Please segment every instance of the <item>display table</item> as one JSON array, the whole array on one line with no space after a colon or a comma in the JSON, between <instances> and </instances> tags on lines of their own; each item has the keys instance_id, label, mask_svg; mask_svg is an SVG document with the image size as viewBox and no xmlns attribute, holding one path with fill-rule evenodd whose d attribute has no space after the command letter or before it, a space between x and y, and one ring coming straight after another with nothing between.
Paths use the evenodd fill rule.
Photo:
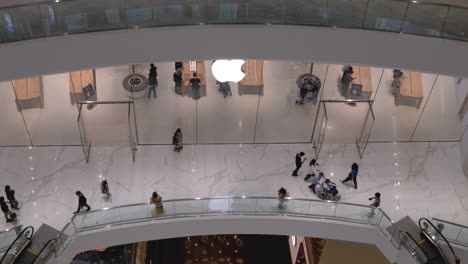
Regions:
<instances>
[{"instance_id":1,"label":"display table","mask_svg":"<svg viewBox=\"0 0 468 264\"><path fill-rule=\"evenodd\" d=\"M147 89L149 85L149 81L146 77L141 74L137 74L136 73L128 75L124 79L122 85L124 89L125 89L127 93L127 97L135 99L139 99L145 97L146 93L146 89Z\"/></svg>"},{"instance_id":2,"label":"display table","mask_svg":"<svg viewBox=\"0 0 468 264\"><path fill-rule=\"evenodd\" d=\"M242 65L241 70L247 75L238 83L238 91L239 95L248 94L259 95L263 95L263 88L264 84L263 79L263 68L264 60L248 60Z\"/></svg>"},{"instance_id":3,"label":"display table","mask_svg":"<svg viewBox=\"0 0 468 264\"><path fill-rule=\"evenodd\" d=\"M31 78L23 79L14 81L14 88L16 96L16 102L18 111L35 108L43 108L44 106L42 79L41 77L35 77Z\"/></svg>"},{"instance_id":4,"label":"display table","mask_svg":"<svg viewBox=\"0 0 468 264\"><path fill-rule=\"evenodd\" d=\"M347 90L345 98L348 99L370 99L372 94L372 93L371 71L370 67L358 66L354 66L353 64L353 72L352 77L353 79ZM353 84L358 85L362 85L361 89L360 90L360 94L354 94L353 91Z\"/></svg>"},{"instance_id":5,"label":"display table","mask_svg":"<svg viewBox=\"0 0 468 264\"><path fill-rule=\"evenodd\" d=\"M421 73L417 72L402 71L404 77L401 84L399 91L395 97L395 105L404 105L419 108L422 102L423 98L422 78Z\"/></svg>"},{"instance_id":6,"label":"display table","mask_svg":"<svg viewBox=\"0 0 468 264\"><path fill-rule=\"evenodd\" d=\"M69 84L70 100L71 104L75 104L76 101L85 101L90 99L85 97L83 89L90 84L94 90L95 96L96 98L93 100L97 100L96 88L95 81L95 69L87 70L73 72L69 72Z\"/></svg>"}]
</instances>

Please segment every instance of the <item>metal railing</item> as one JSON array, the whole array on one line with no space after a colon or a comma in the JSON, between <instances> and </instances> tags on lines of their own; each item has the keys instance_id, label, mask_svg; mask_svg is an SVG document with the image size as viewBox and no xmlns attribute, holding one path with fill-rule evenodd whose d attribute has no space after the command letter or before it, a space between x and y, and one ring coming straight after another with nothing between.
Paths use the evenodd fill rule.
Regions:
<instances>
[{"instance_id":1,"label":"metal railing","mask_svg":"<svg viewBox=\"0 0 468 264\"><path fill-rule=\"evenodd\" d=\"M24 228L21 232L11 244L3 255L0 261L1 264L10 264L14 263L16 259L29 244L34 233L34 228L31 226L27 226L29 227Z\"/></svg>"},{"instance_id":2,"label":"metal railing","mask_svg":"<svg viewBox=\"0 0 468 264\"><path fill-rule=\"evenodd\" d=\"M235 0L229 1L207 0L86 0L56 1L29 4L18 6L0 8L0 43L4 43L29 39L88 32L145 27L214 24L263 24L304 25L364 29L412 34L468 41L468 9L457 6L405 0L251 0Z\"/></svg>"},{"instance_id":3,"label":"metal railing","mask_svg":"<svg viewBox=\"0 0 468 264\"><path fill-rule=\"evenodd\" d=\"M379 208L374 209L369 206L341 202L303 199L287 199L281 209L278 198L272 197L223 197L221 198L203 198L170 200L164 201L164 213L157 215L154 205L146 203L134 204L102 209L75 215L62 230L58 236L55 257L60 256L65 250L78 233L91 230L113 226L141 222L184 217L196 217L226 215L246 215L267 216L302 217L318 219L327 219L376 226L398 250L406 242L400 239L400 231L394 224L387 214ZM422 258L417 256L418 252L409 246L404 246L418 261Z\"/></svg>"},{"instance_id":4,"label":"metal railing","mask_svg":"<svg viewBox=\"0 0 468 264\"><path fill-rule=\"evenodd\" d=\"M7 251L7 250L10 246L15 240L18 236L18 235L21 231L22 227L22 225L18 225L18 226L2 231L0 231L0 255L3 253Z\"/></svg>"},{"instance_id":5,"label":"metal railing","mask_svg":"<svg viewBox=\"0 0 468 264\"><path fill-rule=\"evenodd\" d=\"M449 242L441 232L429 219L425 218L419 218L418 224L423 234L425 235L426 239L430 241L434 246L438 248L440 254L447 264L455 264L458 258L455 252Z\"/></svg>"}]
</instances>

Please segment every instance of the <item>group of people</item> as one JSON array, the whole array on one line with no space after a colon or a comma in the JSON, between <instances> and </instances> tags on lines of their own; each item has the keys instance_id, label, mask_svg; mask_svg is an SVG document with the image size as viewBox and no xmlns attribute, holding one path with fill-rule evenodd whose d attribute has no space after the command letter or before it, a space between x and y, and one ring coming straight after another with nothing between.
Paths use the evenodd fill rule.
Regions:
<instances>
[{"instance_id":1,"label":"group of people","mask_svg":"<svg viewBox=\"0 0 468 264\"><path fill-rule=\"evenodd\" d=\"M301 86L299 91L299 95L296 101L296 104L304 104L304 101L306 97L309 92L312 94L311 98L313 103L315 104L317 100L318 93L320 88L320 83L314 81L314 80L310 78L306 78L302 80Z\"/></svg>"},{"instance_id":2,"label":"group of people","mask_svg":"<svg viewBox=\"0 0 468 264\"><path fill-rule=\"evenodd\" d=\"M319 198L329 200L330 198L334 200L339 200L341 197L337 188L336 184L329 179L325 178L325 174L320 170L319 165L316 159L312 159L309 164L309 168L304 180L311 183L308 187L312 192L317 194ZM352 180L355 189L358 189L357 178L359 170L359 165L356 163L352 163L350 172L346 178L340 181L344 184ZM295 163L296 167L291 175L297 177L299 172L299 171L304 163L307 159L304 152L298 152L295 157ZM369 200L374 201L369 205L375 208L379 207L381 200L380 201L381 194L378 192L376 192L373 197L369 198ZM317 186L320 186L320 193L317 192ZM374 211L373 209L370 215L373 215Z\"/></svg>"},{"instance_id":3,"label":"group of people","mask_svg":"<svg viewBox=\"0 0 468 264\"><path fill-rule=\"evenodd\" d=\"M156 88L158 87L157 71L157 67L151 62L148 77L148 91L147 98L150 99L152 92L155 98L157 98ZM173 74L173 79L175 86L175 93L179 95L183 95L182 89L183 81L183 76L182 72L183 62L175 62L175 71ZM202 81L201 80L196 72L194 72L192 77L189 81L189 86L192 87L193 95L194 99L200 99L200 90Z\"/></svg>"},{"instance_id":4,"label":"group of people","mask_svg":"<svg viewBox=\"0 0 468 264\"><path fill-rule=\"evenodd\" d=\"M19 203L15 197L15 192L9 185L5 185L5 189L6 201L4 196L0 196L0 205L1 209L4 214L7 223L14 222L16 222L17 218L17 217L16 213L11 210L19 210ZM9 202L10 206L9 208L8 204Z\"/></svg>"}]
</instances>

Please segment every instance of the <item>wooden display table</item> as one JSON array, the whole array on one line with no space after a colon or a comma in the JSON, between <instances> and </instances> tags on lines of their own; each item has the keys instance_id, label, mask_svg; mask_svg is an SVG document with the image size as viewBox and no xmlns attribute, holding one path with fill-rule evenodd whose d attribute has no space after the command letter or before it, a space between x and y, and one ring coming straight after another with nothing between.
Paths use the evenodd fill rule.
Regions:
<instances>
[{"instance_id":1,"label":"wooden display table","mask_svg":"<svg viewBox=\"0 0 468 264\"><path fill-rule=\"evenodd\" d=\"M263 79L263 68L264 60L247 60L241 67L242 71L246 74L244 78L239 82L238 88L239 95L248 94L263 95L263 88L264 84Z\"/></svg>"},{"instance_id":2,"label":"wooden display table","mask_svg":"<svg viewBox=\"0 0 468 264\"><path fill-rule=\"evenodd\" d=\"M35 108L43 108L44 106L42 79L41 77L35 77L31 78L23 79L14 81L14 88L16 96L17 111Z\"/></svg>"},{"instance_id":3,"label":"wooden display table","mask_svg":"<svg viewBox=\"0 0 468 264\"><path fill-rule=\"evenodd\" d=\"M402 105L411 106L419 108L422 102L423 98L422 78L421 73L417 72L402 71L404 77L401 84L399 92L395 97L395 105Z\"/></svg>"},{"instance_id":4,"label":"wooden display table","mask_svg":"<svg viewBox=\"0 0 468 264\"><path fill-rule=\"evenodd\" d=\"M370 67L358 66L354 66L353 64L353 72L352 77L353 79L347 90L346 95L346 99L370 99L372 94L372 93L371 71ZM361 95L356 95L352 94L352 85L354 84L362 85Z\"/></svg>"},{"instance_id":5,"label":"wooden display table","mask_svg":"<svg viewBox=\"0 0 468 264\"><path fill-rule=\"evenodd\" d=\"M183 63L182 74L183 82L183 86L188 86L190 79L193 78L193 73L196 72L198 76L197 76L201 81L201 86L205 86L206 85L205 62L203 61L196 61L196 65L194 69L190 67L190 62L188 61L184 61Z\"/></svg>"},{"instance_id":6,"label":"wooden display table","mask_svg":"<svg viewBox=\"0 0 468 264\"><path fill-rule=\"evenodd\" d=\"M95 74L95 69L87 70L73 72L69 72L69 84L70 100L71 104L75 104L76 101L83 101L87 100L84 94L83 88L91 84L95 92L96 91Z\"/></svg>"}]
</instances>

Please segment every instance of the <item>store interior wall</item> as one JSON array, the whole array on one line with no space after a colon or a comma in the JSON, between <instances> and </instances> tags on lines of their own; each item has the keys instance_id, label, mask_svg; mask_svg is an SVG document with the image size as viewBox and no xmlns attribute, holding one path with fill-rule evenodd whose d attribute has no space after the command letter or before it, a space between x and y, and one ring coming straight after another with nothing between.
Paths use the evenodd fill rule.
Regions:
<instances>
[{"instance_id":1,"label":"store interior wall","mask_svg":"<svg viewBox=\"0 0 468 264\"><path fill-rule=\"evenodd\" d=\"M350 263L352 259L352 263L369 264L390 264L386 257L382 254L378 248L370 246L365 246L362 244L356 244L333 240L327 240L323 249L322 254L320 261L320 264Z\"/></svg>"},{"instance_id":2,"label":"store interior wall","mask_svg":"<svg viewBox=\"0 0 468 264\"><path fill-rule=\"evenodd\" d=\"M461 155L462 165L465 175L468 175L468 132L467 134L468 126L468 110L467 112L468 106L468 79L464 79L460 78L457 82L456 90L457 98L457 107L460 119L461 119L460 132L463 135L460 141Z\"/></svg>"},{"instance_id":3,"label":"store interior wall","mask_svg":"<svg viewBox=\"0 0 468 264\"><path fill-rule=\"evenodd\" d=\"M174 62L158 62L158 79L157 98L142 96L132 98L131 94L122 88L122 80L133 71L147 77L149 65L120 66L95 69L97 101L134 101L139 144L171 144L174 131L180 127L184 133L184 144L252 143L299 143L311 141L318 105L308 98L303 105L295 104L299 90L296 84L297 76L311 71L321 79L322 87L318 96L322 100L342 100L338 86L342 65L276 61L264 61L264 86L262 94L239 94L237 83L230 83L232 96L223 97L211 72L211 61L206 61L207 94L198 100L175 94L172 78ZM371 68L372 93L370 98L375 100L372 106L376 118L369 142L418 141L459 141L461 136L457 104L457 78L423 73L422 78L423 98L420 107L396 105L390 90L393 69ZM0 145L80 145L80 137L77 126L78 106L70 101L69 73L42 76L44 106L19 109L15 101L14 81L1 83L0 120L5 124L0 135ZM128 105L99 105L90 109L82 107L82 116L89 140L96 145L128 145ZM360 132L362 123L369 108L368 104L361 104L327 103L328 119L325 136L325 143L336 144L354 143Z\"/></svg>"}]
</instances>

